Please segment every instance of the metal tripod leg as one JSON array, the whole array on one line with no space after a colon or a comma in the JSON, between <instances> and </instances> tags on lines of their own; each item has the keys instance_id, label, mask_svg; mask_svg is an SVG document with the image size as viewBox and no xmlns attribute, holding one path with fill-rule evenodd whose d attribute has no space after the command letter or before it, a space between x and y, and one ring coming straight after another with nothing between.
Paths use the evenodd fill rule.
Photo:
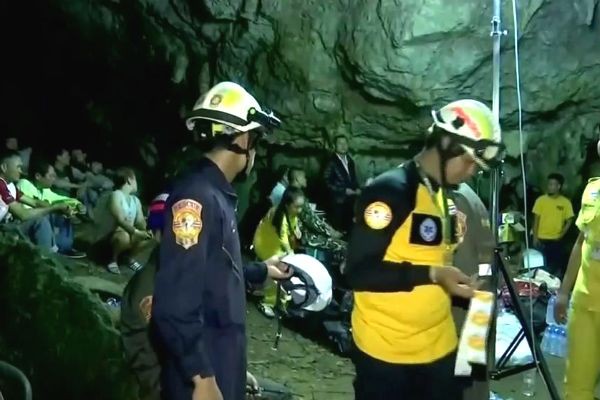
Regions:
<instances>
[{"instance_id":1,"label":"metal tripod leg","mask_svg":"<svg viewBox=\"0 0 600 400\"><path fill-rule=\"evenodd\" d=\"M514 309L516 315L522 328L523 333L530 347L536 356L539 370L552 400L561 400L555 385L552 379L551 374L546 362L538 341L534 339L533 333L524 313L523 307L518 296L509 272L506 268L501 257L499 248L495 252L494 262L497 272L501 273L507 286ZM516 367L512 370L520 372L531 368L536 367L535 362L524 366ZM496 375L498 379L508 375L506 373L501 375Z\"/></svg>"},{"instance_id":2,"label":"metal tripod leg","mask_svg":"<svg viewBox=\"0 0 600 400\"><path fill-rule=\"evenodd\" d=\"M271 349L275 351L278 350L279 342L282 336L282 321L284 310L282 309L281 298L281 281L277 281L276 290L277 290L276 297L276 303L274 309L275 314L277 321L277 331L273 347Z\"/></svg>"},{"instance_id":3,"label":"metal tripod leg","mask_svg":"<svg viewBox=\"0 0 600 400\"><path fill-rule=\"evenodd\" d=\"M520 344L524 337L524 332L522 328L509 345L503 355L501 356L496 365L496 370L500 370L504 368Z\"/></svg>"}]
</instances>

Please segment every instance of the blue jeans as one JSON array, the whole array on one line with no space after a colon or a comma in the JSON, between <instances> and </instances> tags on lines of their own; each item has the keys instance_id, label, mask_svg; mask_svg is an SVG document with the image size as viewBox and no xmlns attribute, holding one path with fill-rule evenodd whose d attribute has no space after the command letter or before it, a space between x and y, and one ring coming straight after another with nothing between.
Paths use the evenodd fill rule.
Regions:
<instances>
[{"instance_id":1,"label":"blue jeans","mask_svg":"<svg viewBox=\"0 0 600 400\"><path fill-rule=\"evenodd\" d=\"M50 250L54 244L53 231L48 217L42 217L20 222L19 224L19 228L24 235L36 245L43 249Z\"/></svg>"},{"instance_id":2,"label":"blue jeans","mask_svg":"<svg viewBox=\"0 0 600 400\"><path fill-rule=\"evenodd\" d=\"M50 214L50 220L51 224L54 230L55 242L60 252L67 252L72 250L74 239L74 233L72 224L70 220L64 216L59 214Z\"/></svg>"}]
</instances>

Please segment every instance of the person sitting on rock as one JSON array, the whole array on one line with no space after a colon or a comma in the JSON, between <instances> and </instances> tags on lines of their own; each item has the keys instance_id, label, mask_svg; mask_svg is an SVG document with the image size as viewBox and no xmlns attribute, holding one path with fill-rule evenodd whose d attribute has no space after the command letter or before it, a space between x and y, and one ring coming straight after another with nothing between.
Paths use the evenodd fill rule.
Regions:
<instances>
[{"instance_id":1,"label":"person sitting on rock","mask_svg":"<svg viewBox=\"0 0 600 400\"><path fill-rule=\"evenodd\" d=\"M83 189L83 184L77 182L71 167L71 159L70 152L66 149L63 148L56 153L54 164L53 164L57 178L54 183L53 188L55 192L68 196L79 195Z\"/></svg>"},{"instance_id":2,"label":"person sitting on rock","mask_svg":"<svg viewBox=\"0 0 600 400\"><path fill-rule=\"evenodd\" d=\"M282 199L278 206L270 209L260 222L255 232L253 243L254 250L259 260L266 260L275 256L280 257L290 254L294 254L294 251L298 249L301 242L302 234L299 219L298 217L305 203L305 196L301 189L294 187L288 187L283 194ZM259 303L259 311L269 318L273 318L275 315L273 309L276 299L276 289L274 284L269 283L265 291L265 296L262 302Z\"/></svg>"},{"instance_id":3,"label":"person sitting on rock","mask_svg":"<svg viewBox=\"0 0 600 400\"><path fill-rule=\"evenodd\" d=\"M96 243L102 248L109 243L111 254L110 262L107 267L108 271L115 274L121 274L118 262L120 256L125 253L129 253L128 267L134 271L138 270L143 266L133 257L147 250L151 243L152 234L147 229L139 198L135 194L137 190L137 181L134 171L129 168L121 168L116 171L115 184L116 190L103 196L99 201L94 213L95 222L97 226Z\"/></svg>"},{"instance_id":4,"label":"person sitting on rock","mask_svg":"<svg viewBox=\"0 0 600 400\"><path fill-rule=\"evenodd\" d=\"M14 136L6 138L6 150L11 151L17 152L21 158L22 164L23 164L22 169L24 173L28 171L30 158L31 158L32 149L33 148L29 147L22 149L20 146L18 138Z\"/></svg>"},{"instance_id":5,"label":"person sitting on rock","mask_svg":"<svg viewBox=\"0 0 600 400\"><path fill-rule=\"evenodd\" d=\"M150 327L153 292L159 248L155 246L143 269L135 273L128 283L124 290L121 305L121 338L127 362L138 380L140 400L160 400L160 377L161 369L157 353L160 354L160 349L154 339ZM156 243L160 242L164 225L164 211L168 193L162 193L153 199L150 205L147 221L147 225L153 234ZM277 266L279 260L275 258L263 263L252 263L244 266L244 277L247 281L261 282L268 276L279 279L285 276ZM250 393L258 393L262 391L276 395L266 397L250 397L254 399L291 400L291 395L285 387L269 381L258 380L248 372L247 377L247 384Z\"/></svg>"},{"instance_id":6,"label":"person sitting on rock","mask_svg":"<svg viewBox=\"0 0 600 400\"><path fill-rule=\"evenodd\" d=\"M76 214L85 213L85 207L79 200L58 194L53 192L51 188L56 177L54 169L52 165L44 161L38 161L32 163L30 167L30 174L35 180L32 182L26 179L20 179L17 184L17 189L27 197L50 204L65 203L70 207L70 213L66 215L58 213L53 213L49 216L51 224L54 229L55 235L55 241L59 253L71 258L84 258L86 254L78 251L73 248L74 238L74 233L71 221L71 217ZM25 207L31 208L27 204Z\"/></svg>"},{"instance_id":7,"label":"person sitting on rock","mask_svg":"<svg viewBox=\"0 0 600 400\"><path fill-rule=\"evenodd\" d=\"M70 211L68 204L62 203L51 205L43 201L34 199L25 195L17 189L16 184L19 180L22 172L22 160L17 152L8 151L0 156L0 197L4 204L8 205L8 214L3 218L3 222L17 224L19 230L35 244L41 248L54 252L58 251L54 241L53 231L47 215L56 212L68 214Z\"/></svg>"}]
</instances>

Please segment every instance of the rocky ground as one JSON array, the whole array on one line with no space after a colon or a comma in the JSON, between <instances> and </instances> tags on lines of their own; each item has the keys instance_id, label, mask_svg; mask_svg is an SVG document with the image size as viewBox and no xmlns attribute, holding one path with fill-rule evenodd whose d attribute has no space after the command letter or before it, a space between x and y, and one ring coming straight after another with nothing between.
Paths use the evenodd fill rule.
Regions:
<instances>
[{"instance_id":1,"label":"rocky ground","mask_svg":"<svg viewBox=\"0 0 600 400\"><path fill-rule=\"evenodd\" d=\"M6 344L11 345L14 350L36 338L47 352L40 358L35 353L25 352L21 358L18 353L10 357L19 365L30 366L25 372L46 390L53 388L52 383L42 380L49 372L44 366L52 360L53 365L78 365L87 384L65 399L78 398L75 393L85 393L86 387L110 384L114 389L114 399L130 400L133 381L125 380L126 368L118 359L118 333L116 329L119 309L106 305L106 298L113 296L118 298L132 272L124 268L121 276L108 273L104 268L87 260L61 260L60 264L53 263L50 267L42 267L41 260L31 261L31 256L26 256L29 268L13 268L8 276L14 283L10 288L12 298L28 299L8 307L15 329L4 331ZM250 301L248 307L248 351L249 371L258 377L268 378L287 386L297 399L349 400L353 398L352 389L353 367L348 359L336 355L328 341L306 322L285 324L278 350L272 350L277 326L276 321L264 318ZM523 376L520 374L492 383L492 389L504 400L522 398ZM556 384L561 392L564 369L564 360L558 358L546 357ZM106 354L114 354L109 359L112 372L98 382L83 371L91 368L98 374L94 366L107 362ZM95 342L100 350L90 349L90 342L74 339L95 328ZM1 255L10 263L19 263L16 254L25 254L16 244L13 251ZM535 399L550 399L542 381L538 376ZM65 358L65 344L69 346L77 345L77 351L86 353L86 357L80 359L73 354ZM104 306L94 296L77 285L72 285L68 282L76 281L99 296ZM113 322L105 321L103 309L108 310ZM19 306L25 307L22 311L29 313L17 318ZM63 375L53 370L53 383ZM29 334L36 330L44 329L42 336ZM32 295L32 290L38 290L42 296ZM91 312L96 316L91 319L85 316ZM39 376L39 368L47 372Z\"/></svg>"}]
</instances>

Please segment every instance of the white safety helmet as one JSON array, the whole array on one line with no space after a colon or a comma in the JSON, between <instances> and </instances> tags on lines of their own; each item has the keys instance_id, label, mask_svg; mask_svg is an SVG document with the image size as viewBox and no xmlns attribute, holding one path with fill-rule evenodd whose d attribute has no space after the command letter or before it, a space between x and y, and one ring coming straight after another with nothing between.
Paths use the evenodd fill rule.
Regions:
<instances>
[{"instance_id":1,"label":"white safety helmet","mask_svg":"<svg viewBox=\"0 0 600 400\"><path fill-rule=\"evenodd\" d=\"M332 278L324 265L314 257L304 254L293 254L285 257L280 261L289 265L294 269L294 273L288 282L282 285L291 295L291 301L288 306L299 308L304 310L317 312L323 310L330 304L333 295L332 288Z\"/></svg>"},{"instance_id":2,"label":"white safety helmet","mask_svg":"<svg viewBox=\"0 0 600 400\"><path fill-rule=\"evenodd\" d=\"M501 129L499 124L488 106L478 101L470 99L464 99L450 103L436 111L432 111L433 124L430 130L437 128L452 135L455 141L483 168L487 168L497 163L503 156L504 147L501 141Z\"/></svg>"},{"instance_id":3,"label":"white safety helmet","mask_svg":"<svg viewBox=\"0 0 600 400\"><path fill-rule=\"evenodd\" d=\"M281 122L273 113L262 108L256 99L241 86L232 82L220 82L199 98L186 120L186 125L189 130L193 130L197 120L205 120L214 122L213 127L213 134L223 133L230 134L247 132L259 128L271 128L279 126ZM223 125L234 129L222 129Z\"/></svg>"}]
</instances>

